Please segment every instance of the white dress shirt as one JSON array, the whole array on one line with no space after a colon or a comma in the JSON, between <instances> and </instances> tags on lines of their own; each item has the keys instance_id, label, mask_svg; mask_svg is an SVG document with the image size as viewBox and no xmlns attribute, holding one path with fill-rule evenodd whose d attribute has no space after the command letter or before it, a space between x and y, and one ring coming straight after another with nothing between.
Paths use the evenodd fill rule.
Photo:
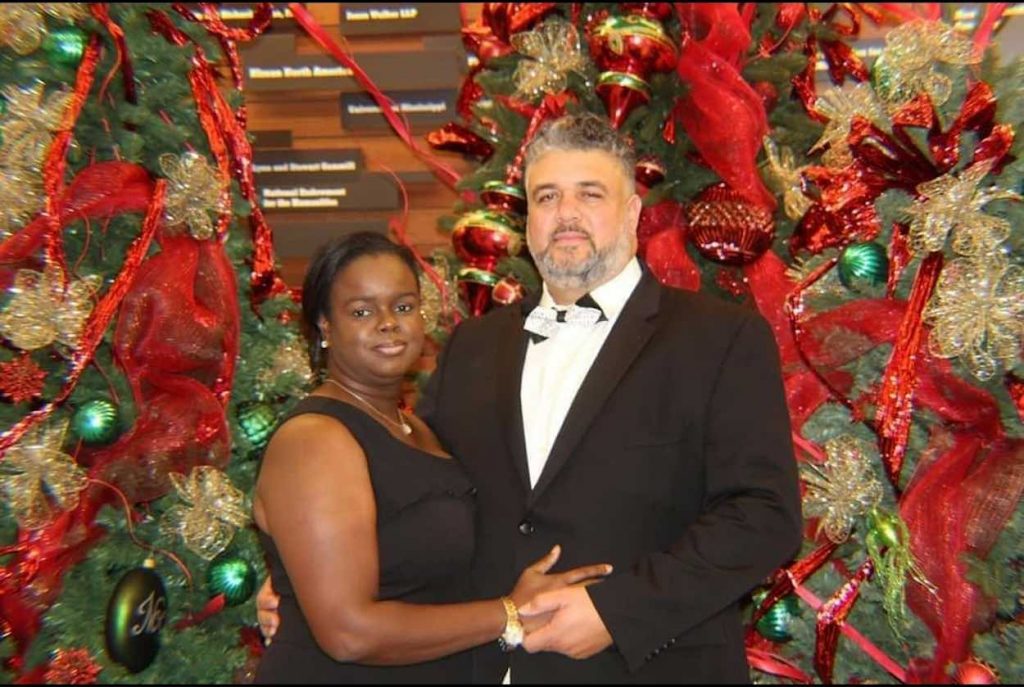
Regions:
<instances>
[{"instance_id":1,"label":"white dress shirt","mask_svg":"<svg viewBox=\"0 0 1024 687\"><path fill-rule=\"evenodd\" d=\"M531 487L537 484L551 449L579 389L628 299L641 279L642 272L638 262L634 257L617 276L593 290L590 294L603 311L607 319L588 327L563 326L551 337L543 341L529 343L521 380L521 405ZM538 307L566 308L556 305L545 283Z\"/></svg>"}]
</instances>

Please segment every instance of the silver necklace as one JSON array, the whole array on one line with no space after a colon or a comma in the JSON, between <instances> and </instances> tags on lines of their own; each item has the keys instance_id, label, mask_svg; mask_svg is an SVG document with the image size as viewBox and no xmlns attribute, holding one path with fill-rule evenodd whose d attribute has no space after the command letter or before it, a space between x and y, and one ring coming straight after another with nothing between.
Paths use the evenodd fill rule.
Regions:
<instances>
[{"instance_id":1,"label":"silver necklace","mask_svg":"<svg viewBox=\"0 0 1024 687\"><path fill-rule=\"evenodd\" d=\"M396 412L398 416L398 421L393 420L382 413L363 397L346 386L330 377L326 377L325 381L334 384L342 389L358 400L377 416L385 421L398 427L404 435L410 435L413 431L411 426L406 422L401 410L396 408Z\"/></svg>"}]
</instances>

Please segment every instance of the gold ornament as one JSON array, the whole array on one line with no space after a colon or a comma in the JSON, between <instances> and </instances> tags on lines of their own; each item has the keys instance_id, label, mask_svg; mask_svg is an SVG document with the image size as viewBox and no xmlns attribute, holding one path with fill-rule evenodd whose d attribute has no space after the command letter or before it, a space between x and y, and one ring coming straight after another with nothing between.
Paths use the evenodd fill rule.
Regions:
<instances>
[{"instance_id":1,"label":"gold ornament","mask_svg":"<svg viewBox=\"0 0 1024 687\"><path fill-rule=\"evenodd\" d=\"M885 122L887 118L883 108L869 85L861 83L851 87L842 88L834 87L822 94L815 103L815 109L829 120L821 137L811 148L809 152L813 153L828 147L822 158L823 165L832 168L840 168L848 165L853 161L847 142L853 118L857 116L863 117L877 124Z\"/></svg>"},{"instance_id":2,"label":"gold ornament","mask_svg":"<svg viewBox=\"0 0 1024 687\"><path fill-rule=\"evenodd\" d=\"M987 160L962 171L958 178L950 173L916 186L918 197L907 212L912 218L910 229L910 244L915 251L928 252L943 250L949 232L954 232L953 251L970 256L991 253L1009 236L1011 227L1006 220L982 213L981 208L989 202L999 199L1020 199L1018 194L995 187L979 190L978 185L991 169L993 161Z\"/></svg>"},{"instance_id":3,"label":"gold ornament","mask_svg":"<svg viewBox=\"0 0 1024 687\"><path fill-rule=\"evenodd\" d=\"M458 286L452 278L449 271L447 263L443 260L436 260L432 265L435 272L444 284L444 297L437 285L426 273L422 272L419 277L421 296L421 304L420 311L428 333L447 328L454 322L454 315L458 312L459 294Z\"/></svg>"},{"instance_id":4,"label":"gold ornament","mask_svg":"<svg viewBox=\"0 0 1024 687\"><path fill-rule=\"evenodd\" d=\"M27 88L7 87L3 95L7 103L7 112L0 120L0 134L2 141L0 148L0 239L38 213L43 207L44 198L41 168L53 139L53 133L59 129L70 97L68 93L54 92L44 97L44 85L40 81Z\"/></svg>"},{"instance_id":5,"label":"gold ornament","mask_svg":"<svg viewBox=\"0 0 1024 687\"><path fill-rule=\"evenodd\" d=\"M784 206L786 214L790 219L800 219L812 205L812 201L803 194L801 186L801 174L805 167L796 167L793 151L789 148L779 149L775 142L766 136L763 142L767 157L770 172L784 194Z\"/></svg>"},{"instance_id":6,"label":"gold ornament","mask_svg":"<svg viewBox=\"0 0 1024 687\"><path fill-rule=\"evenodd\" d=\"M1009 368L1015 364L1024 336L1024 269L1017 265L1011 265L1004 254L998 251L985 255L955 260L944 267L932 299L925 313L925 320L933 327L929 340L931 352L942 358L960 358L977 380L986 381L994 377L1000 363Z\"/></svg>"},{"instance_id":7,"label":"gold ornament","mask_svg":"<svg viewBox=\"0 0 1024 687\"><path fill-rule=\"evenodd\" d=\"M284 376L294 376L303 387L308 386L313 377L310 367L308 354L300 340L291 338L277 348L272 357L271 365L257 373L258 380L265 386L272 386L278 383Z\"/></svg>"},{"instance_id":8,"label":"gold ornament","mask_svg":"<svg viewBox=\"0 0 1024 687\"><path fill-rule=\"evenodd\" d=\"M80 493L87 483L86 472L74 462L73 458L61 450L68 424L66 419L46 429L39 427L29 431L20 441L7 451L0 463L0 490L4 493L10 509L21 526L27 529L35 529L45 524L57 513L73 508L77 505Z\"/></svg>"},{"instance_id":9,"label":"gold ornament","mask_svg":"<svg viewBox=\"0 0 1024 687\"><path fill-rule=\"evenodd\" d=\"M864 454L864 444L848 434L826 441L824 448L828 457L823 467L808 462L801 476L807 487L803 501L805 516L820 517L818 532L824 531L829 540L838 544L847 540L857 517L865 514L881 500L883 492L881 483L875 478L871 463Z\"/></svg>"},{"instance_id":10,"label":"gold ornament","mask_svg":"<svg viewBox=\"0 0 1024 687\"><path fill-rule=\"evenodd\" d=\"M168 226L172 227L181 224L187 225L189 233L198 240L205 240L214 237L214 225L209 216L210 211L220 214L227 211L230 201L224 193L226 189L215 168L210 165L205 157L194 152L188 152L180 157L167 152L159 157L159 164L162 172L168 181L164 218Z\"/></svg>"},{"instance_id":11,"label":"gold ornament","mask_svg":"<svg viewBox=\"0 0 1024 687\"><path fill-rule=\"evenodd\" d=\"M89 12L85 3L4 3L0 8L0 46L8 47L20 55L28 55L39 48L47 34L45 15L50 16L68 23L74 23L88 16Z\"/></svg>"},{"instance_id":12,"label":"gold ornament","mask_svg":"<svg viewBox=\"0 0 1024 687\"><path fill-rule=\"evenodd\" d=\"M549 21L537 30L515 34L510 41L517 52L525 56L517 65L514 77L516 88L515 96L533 98L548 94L559 94L567 88L567 72L574 71L581 74L587 64L580 51L578 33L572 24L559 21Z\"/></svg>"},{"instance_id":13,"label":"gold ornament","mask_svg":"<svg viewBox=\"0 0 1024 687\"><path fill-rule=\"evenodd\" d=\"M893 110L923 92L929 95L936 107L945 103L951 95L952 83L948 77L935 71L935 63L940 62L960 66L978 64L981 58L974 50L971 41L958 35L952 28L940 21L916 20L903 24L889 32L886 38L886 45L877 59L875 67L877 72L881 64L884 68L884 79L879 79L878 93Z\"/></svg>"},{"instance_id":14,"label":"gold ornament","mask_svg":"<svg viewBox=\"0 0 1024 687\"><path fill-rule=\"evenodd\" d=\"M83 326L92 309L92 299L102 283L102 278L96 274L69 283L66 292L61 289L58 268L48 267L44 273L23 269L16 274L14 285L9 289L14 295L0 315L0 334L21 350L33 350L47 346L56 341L73 349L77 347Z\"/></svg>"},{"instance_id":15,"label":"gold ornament","mask_svg":"<svg viewBox=\"0 0 1024 687\"><path fill-rule=\"evenodd\" d=\"M164 533L170 535L179 535L188 549L207 560L211 560L228 546L238 528L245 526L249 523L249 511L245 505L243 495L223 472L211 466L199 466L194 468L187 478L181 473L170 473L169 477L179 497L186 504L173 506L163 517L161 527Z\"/></svg>"}]
</instances>

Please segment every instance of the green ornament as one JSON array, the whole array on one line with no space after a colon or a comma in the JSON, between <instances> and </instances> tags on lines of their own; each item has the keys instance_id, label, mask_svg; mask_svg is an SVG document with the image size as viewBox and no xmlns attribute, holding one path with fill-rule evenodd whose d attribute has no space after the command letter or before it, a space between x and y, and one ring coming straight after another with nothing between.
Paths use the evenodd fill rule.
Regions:
<instances>
[{"instance_id":1,"label":"green ornament","mask_svg":"<svg viewBox=\"0 0 1024 687\"><path fill-rule=\"evenodd\" d=\"M212 597L224 593L226 604L232 606L240 605L250 598L256 588L256 572L252 565L245 558L229 553L222 553L210 562L207 572L207 588Z\"/></svg>"},{"instance_id":2,"label":"green ornament","mask_svg":"<svg viewBox=\"0 0 1024 687\"><path fill-rule=\"evenodd\" d=\"M163 581L155 570L155 561L148 559L142 567L131 570L122 578L113 591L108 604L105 625L106 650L111 659L134 673L144 670L154 659L158 651L160 642L159 633L164 625L167 614L167 598Z\"/></svg>"},{"instance_id":3,"label":"green ornament","mask_svg":"<svg viewBox=\"0 0 1024 687\"><path fill-rule=\"evenodd\" d=\"M262 450L277 424L278 419L273 407L266 403L256 402L245 406L239 409L238 414L239 425L245 438L258 450Z\"/></svg>"},{"instance_id":4,"label":"green ornament","mask_svg":"<svg viewBox=\"0 0 1024 687\"><path fill-rule=\"evenodd\" d=\"M42 49L48 61L52 64L75 67L81 62L88 41L86 33L80 28L73 26L68 26L50 30L43 42Z\"/></svg>"},{"instance_id":5,"label":"green ornament","mask_svg":"<svg viewBox=\"0 0 1024 687\"><path fill-rule=\"evenodd\" d=\"M888 276L888 260L885 247L875 242L869 242L849 245L843 250L838 263L839 277L842 284L846 287L855 291L868 287L873 287L886 283Z\"/></svg>"},{"instance_id":6,"label":"green ornament","mask_svg":"<svg viewBox=\"0 0 1024 687\"><path fill-rule=\"evenodd\" d=\"M799 615L799 604L795 596L787 595L774 604L758 621L755 626L757 631L766 638L774 642L781 643L793 639L790 630L794 617Z\"/></svg>"},{"instance_id":7,"label":"green ornament","mask_svg":"<svg viewBox=\"0 0 1024 687\"><path fill-rule=\"evenodd\" d=\"M109 444L120 435L120 420L118 406L107 399L93 399L79 406L72 417L72 426L75 433L86 445L102 445Z\"/></svg>"}]
</instances>

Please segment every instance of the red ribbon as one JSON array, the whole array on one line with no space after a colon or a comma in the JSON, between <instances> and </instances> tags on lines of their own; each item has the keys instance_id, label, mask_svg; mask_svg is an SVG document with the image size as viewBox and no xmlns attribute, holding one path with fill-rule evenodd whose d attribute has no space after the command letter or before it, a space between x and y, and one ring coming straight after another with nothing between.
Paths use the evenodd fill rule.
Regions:
<instances>
[{"instance_id":1,"label":"red ribbon","mask_svg":"<svg viewBox=\"0 0 1024 687\"><path fill-rule=\"evenodd\" d=\"M395 109L391 102L350 55L344 51L300 3L288 3L296 20L315 41L327 52L342 64L352 70L354 78L371 96L381 109L383 115L396 133L417 156L432 169L441 181L451 188L455 188L461 177L453 168L441 161L435 156L418 145L406 121Z\"/></svg>"},{"instance_id":2,"label":"red ribbon","mask_svg":"<svg viewBox=\"0 0 1024 687\"><path fill-rule=\"evenodd\" d=\"M816 640L814 659L815 669L824 684L831 684L838 641L841 630L846 624L846 620L858 597L862 583L872 575L874 569L873 562L869 559L863 563L855 574L824 604L817 609Z\"/></svg>"},{"instance_id":3,"label":"red ribbon","mask_svg":"<svg viewBox=\"0 0 1024 687\"><path fill-rule=\"evenodd\" d=\"M121 69L126 102L137 104L137 94L134 79L134 70L129 57L123 29L110 18L107 3L94 3L89 5L93 17L103 24L114 42L116 53L115 63L108 75L104 80L99 91L98 100L102 101L104 95L115 72Z\"/></svg>"},{"instance_id":4,"label":"red ribbon","mask_svg":"<svg viewBox=\"0 0 1024 687\"><path fill-rule=\"evenodd\" d=\"M220 593L211 598L199 612L188 615L180 620L174 625L174 630L179 631L200 624L209 618L224 610L226 606L226 594Z\"/></svg>"}]
</instances>

